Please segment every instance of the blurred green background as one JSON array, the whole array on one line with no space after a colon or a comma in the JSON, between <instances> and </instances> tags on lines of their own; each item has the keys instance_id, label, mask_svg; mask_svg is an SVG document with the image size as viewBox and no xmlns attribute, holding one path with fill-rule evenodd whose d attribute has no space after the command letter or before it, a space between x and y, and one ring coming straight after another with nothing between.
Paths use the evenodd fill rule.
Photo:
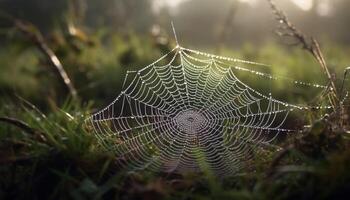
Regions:
<instances>
[{"instance_id":1,"label":"blurred green background","mask_svg":"<svg viewBox=\"0 0 350 200\"><path fill-rule=\"evenodd\" d=\"M240 66L278 76L285 76L295 80L326 85L327 79L314 57L300 46L292 45L296 42L290 38L282 38L275 34L278 24L266 0L0 0L0 199L158 199L162 197L173 199L339 199L350 190L350 174L348 169L350 164L349 99L343 110L324 115L325 110L294 113L284 127L304 130L285 138L283 134L280 141L275 141L281 148L272 146L257 148L252 161L246 164L242 172L224 182L216 182L216 178L201 174L181 176L159 174L155 176L146 172L127 174L115 165L115 154L105 151L85 122L87 116L108 104L119 94L126 71L140 69L162 56L176 45L170 22L174 22L179 42L181 46L216 54L239 58L272 65L268 67ZM291 21L307 35L315 37L319 41L330 71L335 77L336 88L341 89L344 69L350 65L350 11L350 0L276 0L277 5L289 16ZM249 73L237 72L237 76L250 86L266 94L271 92L274 98L296 104L313 105L320 102L313 102L321 92L320 88L298 86L283 80L271 81ZM69 101L70 95L56 71L35 40L29 33L42 35L46 44L57 56L75 86L80 101ZM18 29L18 21L27 22L27 33ZM345 88L349 91L350 83L346 79Z\"/></svg>"},{"instance_id":2,"label":"blurred green background","mask_svg":"<svg viewBox=\"0 0 350 200\"><path fill-rule=\"evenodd\" d=\"M279 38L275 33L277 24L266 1L250 0L102 0L0 0L1 16L11 16L31 23L42 33L48 44L59 58L78 91L79 97L85 101L93 100L99 108L112 100L119 93L126 71L143 67L174 47L175 43L170 23L174 21L179 41L182 46L217 54L241 58L274 65L269 69L254 69L303 81L327 84L326 79L316 61L307 52L293 46L293 40ZM0 97L10 99L15 93L42 107L46 107L48 102L61 104L67 97L67 92L47 60L32 42L19 31L7 17L1 17L0 22ZM282 0L277 3L287 14L292 22L307 35L315 36L320 42L330 69L340 80L345 67L350 64L349 51L350 47L349 26L350 14L348 10L350 2L345 0ZM296 88L283 82L269 83L264 80L256 80L254 76L243 76L251 86L268 87L277 97L296 103L306 102L320 91L308 92L308 88Z\"/></svg>"}]
</instances>

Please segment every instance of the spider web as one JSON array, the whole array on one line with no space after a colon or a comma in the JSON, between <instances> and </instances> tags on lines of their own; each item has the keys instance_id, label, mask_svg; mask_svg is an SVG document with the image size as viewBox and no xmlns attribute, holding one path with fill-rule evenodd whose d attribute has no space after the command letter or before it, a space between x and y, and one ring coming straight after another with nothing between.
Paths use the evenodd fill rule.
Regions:
<instances>
[{"instance_id":1,"label":"spider web","mask_svg":"<svg viewBox=\"0 0 350 200\"><path fill-rule=\"evenodd\" d=\"M251 159L256 146L267 145L280 134L287 134L297 131L283 128L283 126L290 112L297 110L305 110L311 108L291 104L272 98L271 94L265 95L253 89L236 77L235 72L238 70L243 71L272 80L282 78L242 67L242 65L265 66L263 64L209 54L178 46L149 66L137 71L128 71L124 83L123 90L113 102L102 110L92 115L89 119L90 123L101 142L108 150L116 153L118 163L130 170L149 170L179 173L188 172L198 172L208 169L220 176L234 174L244 166L245 161ZM324 89L329 87L321 85L288 79L294 84ZM332 107L324 106L315 109L323 109Z\"/></svg>"}]
</instances>

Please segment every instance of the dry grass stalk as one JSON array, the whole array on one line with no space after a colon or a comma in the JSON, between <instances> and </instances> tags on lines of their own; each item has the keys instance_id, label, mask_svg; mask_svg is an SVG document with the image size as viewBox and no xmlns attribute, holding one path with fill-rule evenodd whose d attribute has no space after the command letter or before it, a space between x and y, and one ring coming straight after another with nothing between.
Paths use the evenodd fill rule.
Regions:
<instances>
[{"instance_id":1,"label":"dry grass stalk","mask_svg":"<svg viewBox=\"0 0 350 200\"><path fill-rule=\"evenodd\" d=\"M17 19L13 19L13 22L16 28L19 30L33 42L47 58L50 63L53 67L55 67L57 74L61 79L69 91L69 92L74 99L78 98L77 97L77 92L71 80L65 70L62 64L51 48L48 46L44 38L39 30L33 25L27 22Z\"/></svg>"},{"instance_id":2,"label":"dry grass stalk","mask_svg":"<svg viewBox=\"0 0 350 200\"><path fill-rule=\"evenodd\" d=\"M77 96L77 91L74 86L72 82L64 68L61 62L58 58L54 52L48 45L45 39L40 31L32 24L28 22L14 17L6 13L0 11L0 17L5 19L12 23L16 29L17 29L25 35L29 40L33 42L38 49L43 53L50 63L55 69L57 75L62 81L68 90L73 99L77 99L78 95Z\"/></svg>"},{"instance_id":3,"label":"dry grass stalk","mask_svg":"<svg viewBox=\"0 0 350 200\"><path fill-rule=\"evenodd\" d=\"M267 0L270 5L274 15L275 15L276 19L280 24L280 25L277 31L277 34L282 37L290 37L296 40L296 45L300 45L314 57L320 65L323 71L329 80L330 86L328 91L329 95L330 101L334 107L338 107L340 102L337 93L337 89L334 80L334 78L330 72L321 50L319 44L316 39L312 37L308 37L298 29L296 28L294 24L290 22L290 21L284 12L280 9L276 5L273 0Z\"/></svg>"}]
</instances>

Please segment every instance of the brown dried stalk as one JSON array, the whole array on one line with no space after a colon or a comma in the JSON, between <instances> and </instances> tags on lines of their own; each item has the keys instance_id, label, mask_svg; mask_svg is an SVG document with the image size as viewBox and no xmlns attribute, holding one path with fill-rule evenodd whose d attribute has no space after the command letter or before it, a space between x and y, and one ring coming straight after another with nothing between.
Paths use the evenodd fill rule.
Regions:
<instances>
[{"instance_id":1,"label":"brown dried stalk","mask_svg":"<svg viewBox=\"0 0 350 200\"><path fill-rule=\"evenodd\" d=\"M314 57L320 65L323 71L327 77L330 83L330 91L331 103L334 105L339 105L339 99L337 94L337 90L336 86L334 82L334 78L329 71L328 67L321 50L319 44L316 39L312 37L308 37L304 34L292 24L286 15L282 10L277 7L273 0L267 0L270 5L274 15L275 15L276 19L280 24L278 31L277 29L277 34L282 37L290 37L296 39L296 45L300 45Z\"/></svg>"},{"instance_id":2,"label":"brown dried stalk","mask_svg":"<svg viewBox=\"0 0 350 200\"><path fill-rule=\"evenodd\" d=\"M35 26L30 23L17 19L13 19L13 22L16 28L19 30L32 41L47 58L50 63L56 70L58 76L60 77L67 88L72 97L75 99L77 98L77 92L72 82L66 72L62 64L51 48L48 46L44 38L41 33Z\"/></svg>"},{"instance_id":3,"label":"brown dried stalk","mask_svg":"<svg viewBox=\"0 0 350 200\"><path fill-rule=\"evenodd\" d=\"M3 122L17 127L21 129L25 132L29 134L33 135L37 134L37 130L36 130L32 128L26 123L20 120L14 118L4 117L0 117L0 122Z\"/></svg>"},{"instance_id":4,"label":"brown dried stalk","mask_svg":"<svg viewBox=\"0 0 350 200\"><path fill-rule=\"evenodd\" d=\"M16 28L24 34L29 40L33 42L36 46L46 57L50 63L55 69L58 77L62 80L64 84L67 88L69 92L74 99L77 99L77 92L71 80L65 70L62 64L58 58L55 54L53 50L49 47L42 34L34 25L30 23L14 17L6 13L2 12L0 12L0 17L5 19L12 23L14 26Z\"/></svg>"},{"instance_id":5,"label":"brown dried stalk","mask_svg":"<svg viewBox=\"0 0 350 200\"><path fill-rule=\"evenodd\" d=\"M343 96L345 83L347 79L347 77L350 71L350 67L347 67L344 71L344 77L343 75L342 85L340 91L340 100L343 101Z\"/></svg>"},{"instance_id":6,"label":"brown dried stalk","mask_svg":"<svg viewBox=\"0 0 350 200\"><path fill-rule=\"evenodd\" d=\"M5 117L0 117L0 122L3 122L16 127L20 129L29 134L36 139L41 142L46 143L47 141L44 135L45 135L44 133L31 127L26 123L20 120L15 118Z\"/></svg>"}]
</instances>

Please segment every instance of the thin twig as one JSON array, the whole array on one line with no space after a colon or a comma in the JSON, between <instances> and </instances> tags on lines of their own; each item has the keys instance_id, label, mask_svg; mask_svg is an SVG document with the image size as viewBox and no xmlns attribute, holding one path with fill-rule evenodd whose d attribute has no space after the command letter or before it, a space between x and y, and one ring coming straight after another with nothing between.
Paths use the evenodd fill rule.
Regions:
<instances>
[{"instance_id":1,"label":"thin twig","mask_svg":"<svg viewBox=\"0 0 350 200\"><path fill-rule=\"evenodd\" d=\"M18 29L20 31L37 46L37 47L47 58L50 63L55 69L57 73L57 76L62 80L64 84L67 88L71 96L75 99L77 99L77 92L72 82L64 68L61 62L55 54L53 50L49 47L42 34L34 25L30 23L14 17L6 13L1 12L0 14L2 18L6 19L13 23L14 27Z\"/></svg>"},{"instance_id":2,"label":"thin twig","mask_svg":"<svg viewBox=\"0 0 350 200\"><path fill-rule=\"evenodd\" d=\"M32 135L36 134L37 131L29 126L28 124L20 120L14 118L6 117L0 117L0 122L4 122L15 126Z\"/></svg>"},{"instance_id":3,"label":"thin twig","mask_svg":"<svg viewBox=\"0 0 350 200\"><path fill-rule=\"evenodd\" d=\"M341 88L340 93L340 98L342 101L343 96L345 83L347 78L348 72L350 71L350 67L347 67L344 71L344 75Z\"/></svg>"},{"instance_id":4,"label":"thin twig","mask_svg":"<svg viewBox=\"0 0 350 200\"><path fill-rule=\"evenodd\" d=\"M22 102L24 103L24 108L28 107L32 110L36 112L38 114L39 114L42 119L46 119L47 118L45 114L42 112L34 105L24 98L17 94L14 94L15 96L16 97Z\"/></svg>"},{"instance_id":5,"label":"thin twig","mask_svg":"<svg viewBox=\"0 0 350 200\"><path fill-rule=\"evenodd\" d=\"M54 66L59 76L62 80L68 89L73 98L77 99L77 92L72 82L68 76L62 64L51 48L48 46L44 38L38 29L36 29L33 25L18 19L14 20L15 27L16 27L30 39L35 43L35 44L47 58L52 66Z\"/></svg>"},{"instance_id":6,"label":"thin twig","mask_svg":"<svg viewBox=\"0 0 350 200\"><path fill-rule=\"evenodd\" d=\"M339 99L337 93L337 89L335 84L334 79L330 72L328 68L322 52L320 48L319 44L316 39L312 37L308 37L302 33L299 29L296 28L294 24L292 24L284 12L277 7L273 0L267 0L270 5L274 15L275 15L276 19L281 25L277 31L279 36L283 37L287 36L296 39L297 44L302 45L302 48L311 53L320 65L323 71L326 75L331 85L331 97L332 95L331 103L334 105L338 105Z\"/></svg>"},{"instance_id":7,"label":"thin twig","mask_svg":"<svg viewBox=\"0 0 350 200\"><path fill-rule=\"evenodd\" d=\"M46 142L46 140L42 133L39 131L31 127L26 123L18 119L7 117L0 117L0 122L3 122L12 125L21 129L25 132L31 135L35 136L39 136L39 138L42 142Z\"/></svg>"}]
</instances>

